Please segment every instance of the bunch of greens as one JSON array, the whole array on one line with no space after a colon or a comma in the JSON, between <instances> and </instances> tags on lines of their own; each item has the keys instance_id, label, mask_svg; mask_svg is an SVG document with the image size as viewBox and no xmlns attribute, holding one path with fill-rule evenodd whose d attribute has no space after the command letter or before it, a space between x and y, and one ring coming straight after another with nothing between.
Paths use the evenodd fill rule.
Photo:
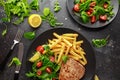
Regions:
<instances>
[{"instance_id":1,"label":"bunch of greens","mask_svg":"<svg viewBox=\"0 0 120 80\"><path fill-rule=\"evenodd\" d=\"M43 80L52 80L53 78L57 79L58 78L58 74L60 67L59 65L54 62L51 62L49 58L51 56L53 56L53 54L50 50L49 46L45 45L44 44L44 48L46 52L45 54L41 54L39 59L38 59L33 63L32 67L32 71L31 71L27 73L26 74L27 77L38 79ZM40 68L36 67L37 63L38 62L41 61L42 62L42 66ZM47 73L46 71L46 67L47 69L49 67L51 69L51 73ZM37 72L40 71L43 73L41 75L37 75Z\"/></svg>"},{"instance_id":2,"label":"bunch of greens","mask_svg":"<svg viewBox=\"0 0 120 80\"><path fill-rule=\"evenodd\" d=\"M50 25L51 26L53 27L63 25L63 23L59 23L58 24L57 19L54 15L50 10L49 8L44 8L43 13L42 17L41 15L42 19L43 20L47 21Z\"/></svg>"},{"instance_id":3,"label":"bunch of greens","mask_svg":"<svg viewBox=\"0 0 120 80\"><path fill-rule=\"evenodd\" d=\"M38 10L39 8L38 9L39 6L38 1L40 0L33 0L29 5L28 0L8 0L4 1L6 0L1 0L0 3L2 7L3 5L6 16L6 18L1 19L4 21L12 22L11 21L13 17L13 15L19 18L12 23L17 24L19 24L23 21L25 17L29 16L29 15L31 11L31 9L33 9Z\"/></svg>"}]
</instances>

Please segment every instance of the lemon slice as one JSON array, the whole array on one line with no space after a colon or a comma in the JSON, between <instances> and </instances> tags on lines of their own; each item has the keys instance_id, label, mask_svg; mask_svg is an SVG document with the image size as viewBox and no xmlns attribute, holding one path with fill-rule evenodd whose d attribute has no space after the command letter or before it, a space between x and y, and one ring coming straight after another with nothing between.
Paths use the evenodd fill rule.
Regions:
<instances>
[{"instance_id":1,"label":"lemon slice","mask_svg":"<svg viewBox=\"0 0 120 80\"><path fill-rule=\"evenodd\" d=\"M40 54L41 53L37 52L29 59L30 62L34 62L40 58Z\"/></svg>"},{"instance_id":2,"label":"lemon slice","mask_svg":"<svg viewBox=\"0 0 120 80\"><path fill-rule=\"evenodd\" d=\"M42 22L41 16L38 14L33 14L29 16L28 21L29 25L34 28L38 28Z\"/></svg>"}]
</instances>

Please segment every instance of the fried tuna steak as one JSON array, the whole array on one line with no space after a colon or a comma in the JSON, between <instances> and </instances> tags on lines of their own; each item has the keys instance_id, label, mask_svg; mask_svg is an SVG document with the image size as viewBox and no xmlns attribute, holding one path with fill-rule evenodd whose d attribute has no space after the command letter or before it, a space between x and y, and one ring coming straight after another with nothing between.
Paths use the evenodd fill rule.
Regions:
<instances>
[{"instance_id":1,"label":"fried tuna steak","mask_svg":"<svg viewBox=\"0 0 120 80\"><path fill-rule=\"evenodd\" d=\"M85 72L85 68L78 62L75 60L71 58L70 57L64 65L63 63L60 70L59 79L60 80L79 80L83 77Z\"/></svg>"}]
</instances>

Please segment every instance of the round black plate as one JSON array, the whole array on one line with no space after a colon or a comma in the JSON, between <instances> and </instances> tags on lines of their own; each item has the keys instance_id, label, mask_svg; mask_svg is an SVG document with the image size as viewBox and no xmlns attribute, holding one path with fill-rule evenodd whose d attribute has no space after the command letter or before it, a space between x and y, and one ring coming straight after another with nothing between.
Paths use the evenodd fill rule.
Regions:
<instances>
[{"instance_id":1,"label":"round black plate","mask_svg":"<svg viewBox=\"0 0 120 80\"><path fill-rule=\"evenodd\" d=\"M79 34L78 39L79 40L83 40L84 42L82 46L86 53L86 57L88 62L86 66L85 65L86 71L85 75L82 80L91 80L95 72L95 67L96 61L93 48L92 47L88 40L78 32L75 31L67 28L54 28L56 29L51 29L46 31L38 36L35 40L31 45L29 49L28 48L27 56L26 60L27 58L27 62L26 66L27 72L31 70L31 65L29 61L28 63L28 59L34 54L32 54L35 50L35 49L38 45L42 45L47 43L48 39L53 39L54 38L53 33L54 32L56 32L58 34L71 33L75 33Z\"/></svg>"},{"instance_id":2,"label":"round black plate","mask_svg":"<svg viewBox=\"0 0 120 80\"><path fill-rule=\"evenodd\" d=\"M75 15L73 11L72 12L74 5L74 0L67 0L67 7L68 11L74 20L80 24L88 28L98 28L108 25L109 23L113 21L117 14L119 8L119 4L118 0L111 0L112 6L113 4L113 9L114 15L109 21L103 22L97 21L96 23L92 24L90 22L85 24L81 21L79 17Z\"/></svg>"}]
</instances>

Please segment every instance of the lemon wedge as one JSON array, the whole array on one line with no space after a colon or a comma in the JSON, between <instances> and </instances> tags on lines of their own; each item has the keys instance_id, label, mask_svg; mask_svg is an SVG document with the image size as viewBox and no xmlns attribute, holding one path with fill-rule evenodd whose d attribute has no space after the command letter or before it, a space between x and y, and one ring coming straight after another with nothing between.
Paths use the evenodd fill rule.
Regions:
<instances>
[{"instance_id":1,"label":"lemon wedge","mask_svg":"<svg viewBox=\"0 0 120 80\"><path fill-rule=\"evenodd\" d=\"M33 14L29 16L28 21L29 25L33 28L37 28L41 25L42 21L41 16L38 14Z\"/></svg>"},{"instance_id":2,"label":"lemon wedge","mask_svg":"<svg viewBox=\"0 0 120 80\"><path fill-rule=\"evenodd\" d=\"M29 59L30 62L34 62L40 58L40 54L41 53L37 52Z\"/></svg>"}]
</instances>

